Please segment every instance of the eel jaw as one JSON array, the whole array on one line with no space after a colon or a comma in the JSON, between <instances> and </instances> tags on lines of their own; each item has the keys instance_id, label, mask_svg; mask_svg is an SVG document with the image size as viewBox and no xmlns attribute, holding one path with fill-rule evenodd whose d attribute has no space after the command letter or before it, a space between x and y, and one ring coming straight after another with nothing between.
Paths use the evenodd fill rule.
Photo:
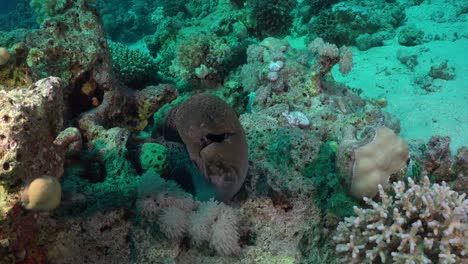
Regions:
<instances>
[{"instance_id":1,"label":"eel jaw","mask_svg":"<svg viewBox=\"0 0 468 264\"><path fill-rule=\"evenodd\" d=\"M221 143L228 140L233 136L235 135L235 133L227 132L219 134L208 134L204 136L200 139L200 145L201 147L200 152L206 147L213 143Z\"/></svg>"}]
</instances>

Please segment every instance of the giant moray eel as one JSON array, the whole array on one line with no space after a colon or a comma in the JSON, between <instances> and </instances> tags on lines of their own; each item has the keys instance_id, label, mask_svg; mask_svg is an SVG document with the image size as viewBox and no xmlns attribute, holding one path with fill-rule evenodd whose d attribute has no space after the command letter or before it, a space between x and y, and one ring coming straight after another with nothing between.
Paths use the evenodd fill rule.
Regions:
<instances>
[{"instance_id":1,"label":"giant moray eel","mask_svg":"<svg viewBox=\"0 0 468 264\"><path fill-rule=\"evenodd\" d=\"M193 96L179 106L175 115L175 126L180 137L186 146L190 156L205 177L207 181L214 185L217 199L224 201L231 199L240 189L246 177L248 166L248 148L244 131L234 110L225 102L216 96L207 94L199 94Z\"/></svg>"}]
</instances>

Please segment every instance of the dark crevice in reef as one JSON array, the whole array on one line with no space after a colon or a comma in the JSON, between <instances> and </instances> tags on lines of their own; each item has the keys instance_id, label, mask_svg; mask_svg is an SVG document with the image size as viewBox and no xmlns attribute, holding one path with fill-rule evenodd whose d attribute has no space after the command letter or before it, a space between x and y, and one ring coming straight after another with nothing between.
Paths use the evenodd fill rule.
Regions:
<instances>
[{"instance_id":1,"label":"dark crevice in reef","mask_svg":"<svg viewBox=\"0 0 468 264\"><path fill-rule=\"evenodd\" d=\"M84 112L88 111L93 108L97 107L103 100L104 92L100 88L96 82L92 79L89 72L84 74L76 81L68 98L70 108L70 117L74 118Z\"/></svg>"}]
</instances>

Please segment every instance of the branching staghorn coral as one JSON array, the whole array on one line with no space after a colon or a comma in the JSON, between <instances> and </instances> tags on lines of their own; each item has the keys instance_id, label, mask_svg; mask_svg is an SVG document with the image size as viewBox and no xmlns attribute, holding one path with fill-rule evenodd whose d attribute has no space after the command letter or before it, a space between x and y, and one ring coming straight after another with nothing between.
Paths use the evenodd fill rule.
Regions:
<instances>
[{"instance_id":1,"label":"branching staghorn coral","mask_svg":"<svg viewBox=\"0 0 468 264\"><path fill-rule=\"evenodd\" d=\"M338 253L343 255L343 262L350 263L467 263L468 245L466 238L468 234L468 200L466 196L450 189L445 183L432 185L426 175L419 186L410 179L407 187L402 181L393 183L394 196L387 194L379 184L380 203L364 197L365 202L372 208L364 209L355 207L354 210L357 216L347 218L338 225L336 234L333 238L336 243L336 249Z\"/></svg>"}]
</instances>

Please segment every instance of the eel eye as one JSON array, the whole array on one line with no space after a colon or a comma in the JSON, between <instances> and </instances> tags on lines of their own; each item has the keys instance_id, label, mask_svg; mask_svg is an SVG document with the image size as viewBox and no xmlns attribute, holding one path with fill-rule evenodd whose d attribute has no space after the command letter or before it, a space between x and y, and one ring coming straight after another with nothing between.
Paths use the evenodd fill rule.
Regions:
<instances>
[{"instance_id":1,"label":"eel eye","mask_svg":"<svg viewBox=\"0 0 468 264\"><path fill-rule=\"evenodd\" d=\"M234 133L224 133L220 134L208 134L202 138L201 139L200 141L202 149L214 142L219 143L224 141L230 137L234 135Z\"/></svg>"}]
</instances>

